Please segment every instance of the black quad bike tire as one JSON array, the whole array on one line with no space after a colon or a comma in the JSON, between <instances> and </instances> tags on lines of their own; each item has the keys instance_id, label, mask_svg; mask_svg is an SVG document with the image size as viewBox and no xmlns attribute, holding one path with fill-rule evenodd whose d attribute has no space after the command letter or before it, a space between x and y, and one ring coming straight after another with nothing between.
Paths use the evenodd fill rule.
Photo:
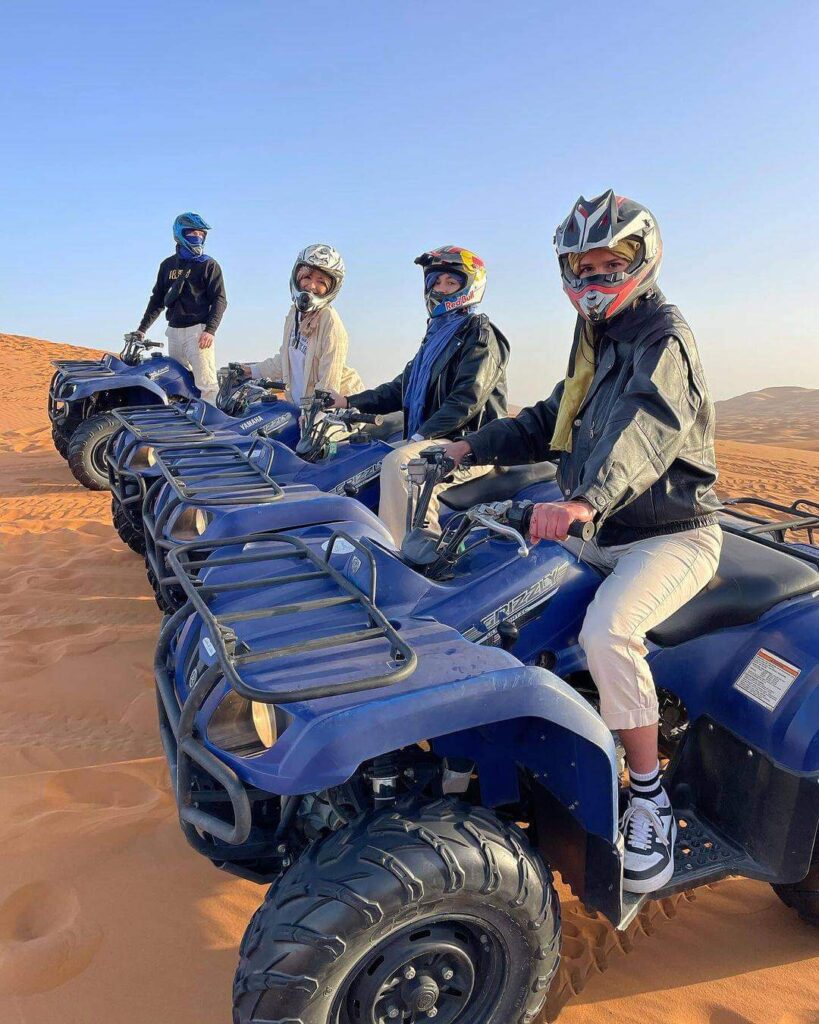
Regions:
<instances>
[{"instance_id":1,"label":"black quad bike tire","mask_svg":"<svg viewBox=\"0 0 819 1024\"><path fill-rule=\"evenodd\" d=\"M519 828L503 823L491 813L447 798L427 805L371 812L312 845L270 890L243 937L234 988L233 1024L286 1021L290 1024L356 1024L383 1019L431 1019L437 1016L442 1024L530 1024L540 1011L559 961L560 910L550 874Z\"/></svg>"},{"instance_id":2,"label":"black quad bike tire","mask_svg":"<svg viewBox=\"0 0 819 1024\"><path fill-rule=\"evenodd\" d=\"M163 595L157 576L150 564L146 561L146 573L148 581L152 589L157 607L166 615L172 615L177 609L177 607L168 602Z\"/></svg>"},{"instance_id":3,"label":"black quad bike tire","mask_svg":"<svg viewBox=\"0 0 819 1024\"><path fill-rule=\"evenodd\" d=\"M806 878L796 883L780 884L772 885L773 890L784 904L797 912L800 918L815 927L819 927L819 840L817 840L812 860L811 868Z\"/></svg>"},{"instance_id":4,"label":"black quad bike tire","mask_svg":"<svg viewBox=\"0 0 819 1024\"><path fill-rule=\"evenodd\" d=\"M144 532L135 526L130 516L117 499L112 497L112 516L113 524L120 538L131 550L140 555L144 556L146 548Z\"/></svg>"},{"instance_id":5,"label":"black quad bike tire","mask_svg":"<svg viewBox=\"0 0 819 1024\"><path fill-rule=\"evenodd\" d=\"M91 417L80 424L71 436L68 451L68 463L72 473L79 483L91 490L107 490L109 485L104 459L106 446L109 438L122 425L110 412Z\"/></svg>"},{"instance_id":6,"label":"black quad bike tire","mask_svg":"<svg viewBox=\"0 0 819 1024\"><path fill-rule=\"evenodd\" d=\"M56 450L63 459L68 459L68 451L70 442L71 434L55 424L52 424L52 439Z\"/></svg>"}]
</instances>

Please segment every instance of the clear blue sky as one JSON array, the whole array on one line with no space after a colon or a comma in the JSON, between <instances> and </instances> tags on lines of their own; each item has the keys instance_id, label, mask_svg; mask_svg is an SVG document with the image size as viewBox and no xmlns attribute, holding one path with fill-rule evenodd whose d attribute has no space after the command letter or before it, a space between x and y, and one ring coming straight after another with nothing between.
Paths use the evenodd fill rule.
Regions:
<instances>
[{"instance_id":1,"label":"clear blue sky","mask_svg":"<svg viewBox=\"0 0 819 1024\"><path fill-rule=\"evenodd\" d=\"M590 196L610 186L651 206L665 237L664 291L692 321L717 398L778 383L819 387L817 285L819 281L817 3L492 3L256 2L22 3L5 0L0 38L0 124L3 215L0 250L0 330L110 348L139 321L159 260L171 252L170 223L178 211L197 210L213 225L207 248L224 266L230 305L217 339L219 360L259 357L279 346L292 258L305 243L325 240L342 250L349 274L338 305L351 336L351 360L370 384L394 376L414 349L425 327L416 254L450 241L477 250L489 267L485 309L512 341L511 391L519 403L541 397L564 372L573 314L560 288L551 242L554 227L580 192Z\"/></svg>"}]
</instances>

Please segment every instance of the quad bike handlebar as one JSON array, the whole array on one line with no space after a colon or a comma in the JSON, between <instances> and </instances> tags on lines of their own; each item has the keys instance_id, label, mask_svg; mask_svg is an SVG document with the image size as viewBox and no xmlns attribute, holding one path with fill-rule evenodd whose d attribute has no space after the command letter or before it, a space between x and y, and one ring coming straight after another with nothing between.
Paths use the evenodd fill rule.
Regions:
<instances>
[{"instance_id":1,"label":"quad bike handlebar","mask_svg":"<svg viewBox=\"0 0 819 1024\"><path fill-rule=\"evenodd\" d=\"M505 515L506 521L522 536L528 535L535 504L531 502L512 502ZM583 522L575 521L569 528L569 536L588 542L594 538L598 530L598 525L595 521Z\"/></svg>"},{"instance_id":2,"label":"quad bike handlebar","mask_svg":"<svg viewBox=\"0 0 819 1024\"><path fill-rule=\"evenodd\" d=\"M326 457L332 452L331 444L335 443L335 438L331 437L332 427L342 427L354 437L354 427L360 425L382 425L383 417L376 414L364 413L353 407L335 408L332 394L324 390L316 389L312 397L303 397L301 401L301 436L296 448L296 453L306 461L314 463Z\"/></svg>"},{"instance_id":3,"label":"quad bike handlebar","mask_svg":"<svg viewBox=\"0 0 819 1024\"><path fill-rule=\"evenodd\" d=\"M160 350L165 343L161 341L153 341L144 337L136 332L128 332L123 336L125 344L119 354L122 361L129 365L136 365L140 362L141 354L152 349Z\"/></svg>"},{"instance_id":4,"label":"quad bike handlebar","mask_svg":"<svg viewBox=\"0 0 819 1024\"><path fill-rule=\"evenodd\" d=\"M440 535L427 528L426 518L434 489L458 467L441 446L421 450L417 457L404 464L410 483L407 507L407 528L402 547L402 554L406 560L432 579L446 577L466 551L465 541L476 526L516 542L521 557L528 557L530 549L527 538L535 504L530 501L517 502L509 501L484 503L471 507ZM588 543L596 535L599 525L594 522L573 522L568 535ZM468 457L460 465L474 465L474 460Z\"/></svg>"}]
</instances>

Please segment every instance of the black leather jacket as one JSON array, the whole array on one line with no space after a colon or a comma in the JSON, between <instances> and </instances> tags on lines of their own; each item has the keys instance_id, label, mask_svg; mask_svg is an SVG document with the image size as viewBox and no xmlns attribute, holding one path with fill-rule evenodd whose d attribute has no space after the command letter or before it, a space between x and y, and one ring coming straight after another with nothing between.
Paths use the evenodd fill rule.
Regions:
<instances>
[{"instance_id":1,"label":"black leather jacket","mask_svg":"<svg viewBox=\"0 0 819 1024\"><path fill-rule=\"evenodd\" d=\"M478 430L483 424L507 415L507 386L505 369L509 356L509 342L483 313L464 316L464 323L454 335L433 365L424 410L424 419L418 431L424 438L453 438L461 436L467 430ZM368 413L387 413L402 410L412 364L412 359L393 381L348 397L348 404ZM405 409L404 426L406 436L407 423Z\"/></svg>"},{"instance_id":2,"label":"black leather jacket","mask_svg":"<svg viewBox=\"0 0 819 1024\"><path fill-rule=\"evenodd\" d=\"M598 511L598 519L605 524L599 535L599 543L612 545L712 524L720 504L713 489L717 476L714 446L715 413L691 330L676 307L666 303L660 292L654 292L602 327L596 337L597 367L591 386L574 422L572 452L549 452L564 383L560 382L548 399L523 410L516 419L500 420L466 436L479 464L510 465L559 458L558 481L566 498L586 498Z\"/></svg>"}]
</instances>

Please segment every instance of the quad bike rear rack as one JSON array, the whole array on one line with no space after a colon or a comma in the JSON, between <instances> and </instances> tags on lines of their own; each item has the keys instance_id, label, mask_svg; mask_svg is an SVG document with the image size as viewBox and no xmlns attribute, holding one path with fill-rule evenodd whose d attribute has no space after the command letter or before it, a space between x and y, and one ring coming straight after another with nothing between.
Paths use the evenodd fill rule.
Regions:
<instances>
[{"instance_id":1,"label":"quad bike rear rack","mask_svg":"<svg viewBox=\"0 0 819 1024\"><path fill-rule=\"evenodd\" d=\"M269 504L281 499L285 493L271 474L275 448L264 439L259 439L245 452L234 444L216 441L205 441L195 446L166 445L156 451L156 464L163 475L148 488L142 507L142 518L145 534L147 563L154 575L166 607L178 607L175 593L177 580L167 569L167 552L179 544L165 537L165 526L181 506L189 507ZM173 491L155 517L154 513L156 496L166 482Z\"/></svg>"},{"instance_id":2,"label":"quad bike rear rack","mask_svg":"<svg viewBox=\"0 0 819 1024\"><path fill-rule=\"evenodd\" d=\"M744 533L757 536L768 535L780 544L787 544L787 531L807 531L808 543L812 545L816 543L815 537L819 530L819 502L803 498L796 500L789 506L753 495L726 499L723 503L728 514L751 524L743 529ZM778 513L789 518L774 520L761 515L752 513L744 510L747 506L759 508Z\"/></svg>"},{"instance_id":3,"label":"quad bike rear rack","mask_svg":"<svg viewBox=\"0 0 819 1024\"><path fill-rule=\"evenodd\" d=\"M109 487L115 500L125 507L141 504L145 496L145 485L142 475L127 465L132 455L139 448L145 446L155 447L165 444L191 444L211 440L214 436L213 431L203 423L206 407L204 403L190 398L167 405L142 407L131 407L111 412L131 436L125 448L114 458L110 441L106 453L106 462L108 469ZM118 432L112 435L111 441L118 436Z\"/></svg>"},{"instance_id":4,"label":"quad bike rear rack","mask_svg":"<svg viewBox=\"0 0 819 1024\"><path fill-rule=\"evenodd\" d=\"M251 802L254 798L231 767L208 748L198 733L197 715L222 679L246 701L283 704L336 696L394 685L412 675L418 664L417 654L376 606L377 569L372 553L358 540L341 530L331 534L322 555L295 536L257 533L201 544L187 544L170 551L169 562L188 599L186 604L166 620L161 631L154 664L158 696L162 740L175 782L180 818L190 842L214 860L214 846L199 833L203 832L232 847L245 844L253 829ZM292 668L286 667L288 657L319 652L338 654L360 644L377 644L385 649L369 660L387 669L340 682L327 682L291 689ZM193 613L199 614L216 659L193 680L181 708L169 670L169 653L182 624ZM284 618L293 624L286 634L297 635L305 613L322 612L322 635L270 647L255 647L237 636L234 626L254 620ZM364 592L329 562L338 541L349 543L369 569L368 587ZM232 814L231 822L202 808L197 772L219 784L226 792ZM208 583L198 572L206 563L209 568L249 565L262 566L264 574L249 580ZM243 611L213 611L212 604L226 595L250 590L263 591L268 599L264 606ZM311 581L324 583L322 597L284 603L276 599L281 587ZM359 609L363 620L351 625L346 614L341 629L331 630L334 611ZM262 689L249 683L245 674L250 665L254 671L266 671L269 686ZM280 832L285 828L286 810L282 801Z\"/></svg>"}]
</instances>

